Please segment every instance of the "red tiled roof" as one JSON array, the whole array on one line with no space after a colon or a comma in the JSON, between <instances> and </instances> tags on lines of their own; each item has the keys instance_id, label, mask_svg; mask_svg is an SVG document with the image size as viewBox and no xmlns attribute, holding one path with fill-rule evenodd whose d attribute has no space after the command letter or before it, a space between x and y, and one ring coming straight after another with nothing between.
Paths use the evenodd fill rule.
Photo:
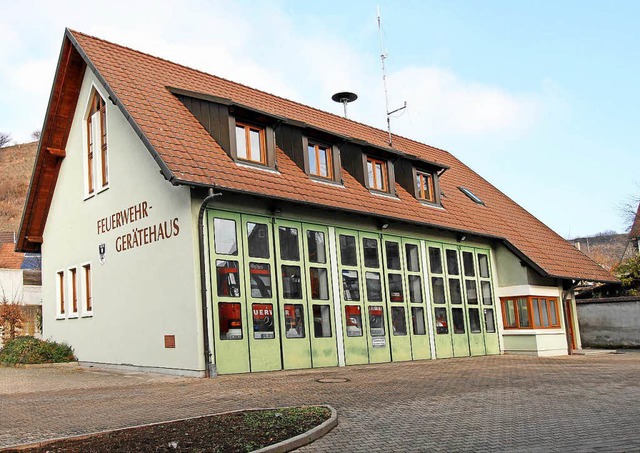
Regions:
<instances>
[{"instance_id":1,"label":"red tiled roof","mask_svg":"<svg viewBox=\"0 0 640 453\"><path fill-rule=\"evenodd\" d=\"M628 237L631 239L636 239L640 238L640 203L632 226Z\"/></svg>"},{"instance_id":2,"label":"red tiled roof","mask_svg":"<svg viewBox=\"0 0 640 453\"><path fill-rule=\"evenodd\" d=\"M15 244L12 242L8 242L0 244L0 269L20 269L24 258L24 254L14 251Z\"/></svg>"},{"instance_id":3,"label":"red tiled roof","mask_svg":"<svg viewBox=\"0 0 640 453\"><path fill-rule=\"evenodd\" d=\"M0 231L0 244L9 243L15 244L15 233L11 231Z\"/></svg>"},{"instance_id":4,"label":"red tiled roof","mask_svg":"<svg viewBox=\"0 0 640 453\"><path fill-rule=\"evenodd\" d=\"M396 187L398 200L373 195L347 172L343 172L344 188L312 183L304 172L280 149L275 150L279 174L238 166L167 87L229 99L236 103L273 115L305 123L312 127L368 142L376 146L387 148L387 132L378 129L124 47L70 30L66 36L71 38L89 66L94 68L148 142L148 147L160 157L160 166L165 166L178 183L206 186L290 200L404 221L505 239L544 273L554 277L600 281L615 281L610 274L453 156L449 152L399 136L394 136L394 148L407 154L451 167L442 177L440 183L446 197L442 199L443 210L425 206L400 186ZM457 189L461 185L467 187L485 202L484 206L473 202Z\"/></svg>"}]
</instances>

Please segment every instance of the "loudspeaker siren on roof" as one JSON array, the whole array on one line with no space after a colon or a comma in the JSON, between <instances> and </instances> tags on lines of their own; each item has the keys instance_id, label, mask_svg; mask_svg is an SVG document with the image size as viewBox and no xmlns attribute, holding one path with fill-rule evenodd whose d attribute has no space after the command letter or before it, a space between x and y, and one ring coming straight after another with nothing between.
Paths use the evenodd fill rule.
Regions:
<instances>
[{"instance_id":1,"label":"loudspeaker siren on roof","mask_svg":"<svg viewBox=\"0 0 640 453\"><path fill-rule=\"evenodd\" d=\"M347 118L347 104L352 102L358 99L358 96L354 93L344 91L346 92L339 92L333 95L332 100L339 103L342 103L344 108L344 117Z\"/></svg>"}]
</instances>

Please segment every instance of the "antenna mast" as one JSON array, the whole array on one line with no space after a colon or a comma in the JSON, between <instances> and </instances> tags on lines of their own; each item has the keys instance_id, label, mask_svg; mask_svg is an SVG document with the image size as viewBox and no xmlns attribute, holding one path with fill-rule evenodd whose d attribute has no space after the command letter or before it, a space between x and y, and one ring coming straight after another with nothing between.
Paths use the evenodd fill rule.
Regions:
<instances>
[{"instance_id":1,"label":"antenna mast","mask_svg":"<svg viewBox=\"0 0 640 453\"><path fill-rule=\"evenodd\" d=\"M385 60L388 55L385 49L384 45L381 21L380 10L377 6L377 17L379 33L381 52L380 56L381 60L382 71L383 81L385 96L385 108L387 124L388 134L388 142L390 147L393 146L392 142L392 138L390 122L390 117L392 114L405 109L407 105L405 100L403 106L392 111L389 110L389 103L386 76Z\"/></svg>"}]
</instances>

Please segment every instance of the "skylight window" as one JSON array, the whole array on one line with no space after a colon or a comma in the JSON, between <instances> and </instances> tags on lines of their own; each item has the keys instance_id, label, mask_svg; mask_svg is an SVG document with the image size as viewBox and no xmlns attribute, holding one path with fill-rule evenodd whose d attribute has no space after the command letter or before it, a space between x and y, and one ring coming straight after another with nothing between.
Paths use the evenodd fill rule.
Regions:
<instances>
[{"instance_id":1,"label":"skylight window","mask_svg":"<svg viewBox=\"0 0 640 453\"><path fill-rule=\"evenodd\" d=\"M482 199L481 199L477 196L470 190L464 187L460 186L459 185L458 189L473 201L478 204L485 205L485 204Z\"/></svg>"}]
</instances>

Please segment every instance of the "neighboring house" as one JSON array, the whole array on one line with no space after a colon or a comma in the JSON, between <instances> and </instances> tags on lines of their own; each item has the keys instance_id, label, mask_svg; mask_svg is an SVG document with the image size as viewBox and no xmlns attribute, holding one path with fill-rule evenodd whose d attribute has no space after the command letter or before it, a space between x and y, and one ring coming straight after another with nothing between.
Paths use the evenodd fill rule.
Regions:
<instances>
[{"instance_id":1,"label":"neighboring house","mask_svg":"<svg viewBox=\"0 0 640 453\"><path fill-rule=\"evenodd\" d=\"M18 332L19 335L40 335L40 330L42 305L41 262L39 254L31 253L19 253L14 251L15 245L13 233L0 233L0 302L17 303L21 305L25 320Z\"/></svg>"},{"instance_id":2,"label":"neighboring house","mask_svg":"<svg viewBox=\"0 0 640 453\"><path fill-rule=\"evenodd\" d=\"M18 240L18 250L43 253L44 335L71 344L81 362L138 367L192 375L204 375L509 353L560 355L580 346L572 288L580 281L615 281L611 275L446 151L395 135L391 147L387 132L67 29L64 40Z\"/></svg>"}]
</instances>

